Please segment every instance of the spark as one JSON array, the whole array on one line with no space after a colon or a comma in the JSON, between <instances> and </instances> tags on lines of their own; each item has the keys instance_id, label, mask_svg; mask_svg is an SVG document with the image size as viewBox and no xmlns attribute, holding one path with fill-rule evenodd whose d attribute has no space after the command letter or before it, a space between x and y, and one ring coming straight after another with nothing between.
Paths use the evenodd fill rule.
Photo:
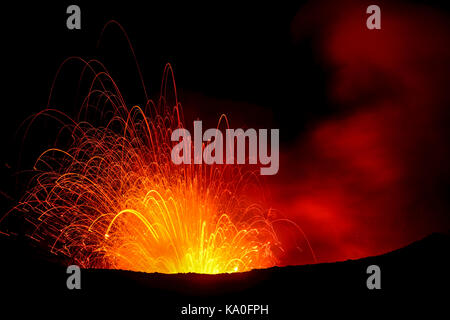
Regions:
<instances>
[{"instance_id":1,"label":"spark","mask_svg":"<svg viewBox=\"0 0 450 320\"><path fill-rule=\"evenodd\" d=\"M103 125L95 125L87 120L66 120L63 130L69 130L72 141L67 148L49 148L38 157L35 165L36 175L30 188L17 207L35 227L32 236L36 240L50 242L51 251L68 257L76 264L85 268L104 268L166 273L182 273L191 272L212 274L238 272L278 265L277 251L283 250L274 229L271 211L259 203L253 203L247 195L249 188L260 188L251 171L237 165L174 164L170 157L172 130L184 127L182 109L176 97L176 90L170 65L165 66L161 96L157 103L150 100L143 106L127 106L121 93L109 74L98 61L85 62L87 70L92 70L95 75L80 112L94 109L103 114ZM172 76L175 102L170 105L166 86ZM55 115L55 110L48 109L39 114ZM62 122L69 117L56 112ZM93 71L98 66L102 67L101 71Z\"/></svg>"}]
</instances>

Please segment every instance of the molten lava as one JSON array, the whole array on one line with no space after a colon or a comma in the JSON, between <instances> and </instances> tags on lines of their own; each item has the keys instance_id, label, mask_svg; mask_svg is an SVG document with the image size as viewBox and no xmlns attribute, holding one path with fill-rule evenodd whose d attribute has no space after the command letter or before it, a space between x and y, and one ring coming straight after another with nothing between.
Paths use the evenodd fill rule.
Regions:
<instances>
[{"instance_id":1,"label":"molten lava","mask_svg":"<svg viewBox=\"0 0 450 320\"><path fill-rule=\"evenodd\" d=\"M149 101L144 109L138 106L127 107L116 85L106 72L97 72L81 110L91 108L94 101L106 100L106 106L99 102L93 108L114 110L113 115L101 126L95 126L86 121L74 120L63 128L69 131L72 140L68 149L50 148L37 159L35 168L38 172L30 189L17 208L26 212L26 219L36 226L32 238L50 242L52 251L69 257L74 263L86 268L109 268L148 272L175 273L193 272L210 274L247 271L256 268L272 267L278 263L277 254L283 250L273 226L276 219L272 211L246 197L247 188L259 188L251 171L236 165L205 165L191 164L175 165L170 158L171 143L170 136L174 129L183 127L181 109L177 100L173 106L168 106L165 86L171 68L167 65L159 103ZM51 114L52 109L42 113Z\"/></svg>"}]
</instances>

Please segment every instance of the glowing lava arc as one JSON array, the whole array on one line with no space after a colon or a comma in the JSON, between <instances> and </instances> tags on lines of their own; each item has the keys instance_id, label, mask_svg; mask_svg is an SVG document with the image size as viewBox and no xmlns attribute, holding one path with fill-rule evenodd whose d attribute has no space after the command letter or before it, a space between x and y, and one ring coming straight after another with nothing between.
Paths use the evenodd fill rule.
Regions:
<instances>
[{"instance_id":1,"label":"glowing lava arc","mask_svg":"<svg viewBox=\"0 0 450 320\"><path fill-rule=\"evenodd\" d=\"M174 81L175 102L173 108L168 105L166 92L167 80L174 75L169 64L165 68L160 98L157 104L149 100L144 109L136 105L128 109L118 88L100 62L84 62L92 72L99 64L103 69L95 75L81 110L93 109L98 111L115 110L108 120L103 117L104 127L96 127L86 121L72 120L62 130L68 130L72 139L70 147L65 149L51 148L42 153L35 165L36 175L31 188L16 208L25 212L27 220L35 225L33 238L51 243L51 251L66 255L76 264L86 268L109 268L148 272L175 273L195 272L212 274L244 271L278 265L277 253L283 251L273 227L274 218L271 210L266 210L260 205L248 200L246 188L259 188L251 171L236 165L175 165L170 158L172 129L183 127L181 108L177 100ZM40 114L53 115L54 110L48 109Z\"/></svg>"}]
</instances>

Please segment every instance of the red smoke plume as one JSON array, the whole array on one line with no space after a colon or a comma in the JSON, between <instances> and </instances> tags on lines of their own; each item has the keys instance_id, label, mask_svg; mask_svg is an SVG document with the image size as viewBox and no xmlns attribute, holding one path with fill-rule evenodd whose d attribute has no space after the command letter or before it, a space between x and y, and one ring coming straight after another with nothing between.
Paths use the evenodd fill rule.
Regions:
<instances>
[{"instance_id":1,"label":"red smoke plume","mask_svg":"<svg viewBox=\"0 0 450 320\"><path fill-rule=\"evenodd\" d=\"M377 3L381 9L381 30L367 30L366 25L366 7L371 4L352 1L315 1L301 9L291 25L294 41L302 41L303 37L312 35L324 69L328 71L330 103L338 108L337 115L324 120L299 142L296 149L282 155L278 189L273 187L277 205L302 227L309 239L319 261L332 261L378 254L401 247L434 231L446 230L449 226L448 207L445 197L445 187L449 185L448 122L449 95L447 89L449 81L450 57L448 16L424 7L388 2Z\"/></svg>"}]
</instances>

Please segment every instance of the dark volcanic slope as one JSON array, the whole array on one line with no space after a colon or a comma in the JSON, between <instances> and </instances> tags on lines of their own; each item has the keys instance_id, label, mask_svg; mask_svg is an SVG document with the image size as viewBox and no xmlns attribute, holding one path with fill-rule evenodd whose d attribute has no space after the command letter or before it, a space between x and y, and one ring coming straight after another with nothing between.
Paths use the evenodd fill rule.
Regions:
<instances>
[{"instance_id":1,"label":"dark volcanic slope","mask_svg":"<svg viewBox=\"0 0 450 320\"><path fill-rule=\"evenodd\" d=\"M20 245L17 241L2 239L0 246L2 254L0 270L3 278L0 289L8 295L0 301L4 308L9 306L9 300L34 301L45 301L53 312L71 309L76 305L78 311L92 304L99 313L110 312L118 308L159 314L161 319L207 319L208 315L192 317L181 315L181 308L189 304L197 306L213 306L224 311L220 315L217 311L213 318L250 319L289 319L301 314L307 309L319 314L324 313L344 312L350 314L362 306L371 312L382 306L400 304L401 308L429 307L434 310L441 307L441 301L448 300L450 235L434 234L426 238L401 249L379 256L350 261L324 264L265 269L238 274L208 275L190 274L167 275L163 274L149 274L115 270L82 270L82 289L70 291L66 287L66 269L35 248ZM269 316L254 315L248 316L224 315L226 304L268 304L270 309ZM381 269L381 290L368 290L366 284L368 265L377 264ZM430 298L434 300L432 306L428 305Z\"/></svg>"}]
</instances>

